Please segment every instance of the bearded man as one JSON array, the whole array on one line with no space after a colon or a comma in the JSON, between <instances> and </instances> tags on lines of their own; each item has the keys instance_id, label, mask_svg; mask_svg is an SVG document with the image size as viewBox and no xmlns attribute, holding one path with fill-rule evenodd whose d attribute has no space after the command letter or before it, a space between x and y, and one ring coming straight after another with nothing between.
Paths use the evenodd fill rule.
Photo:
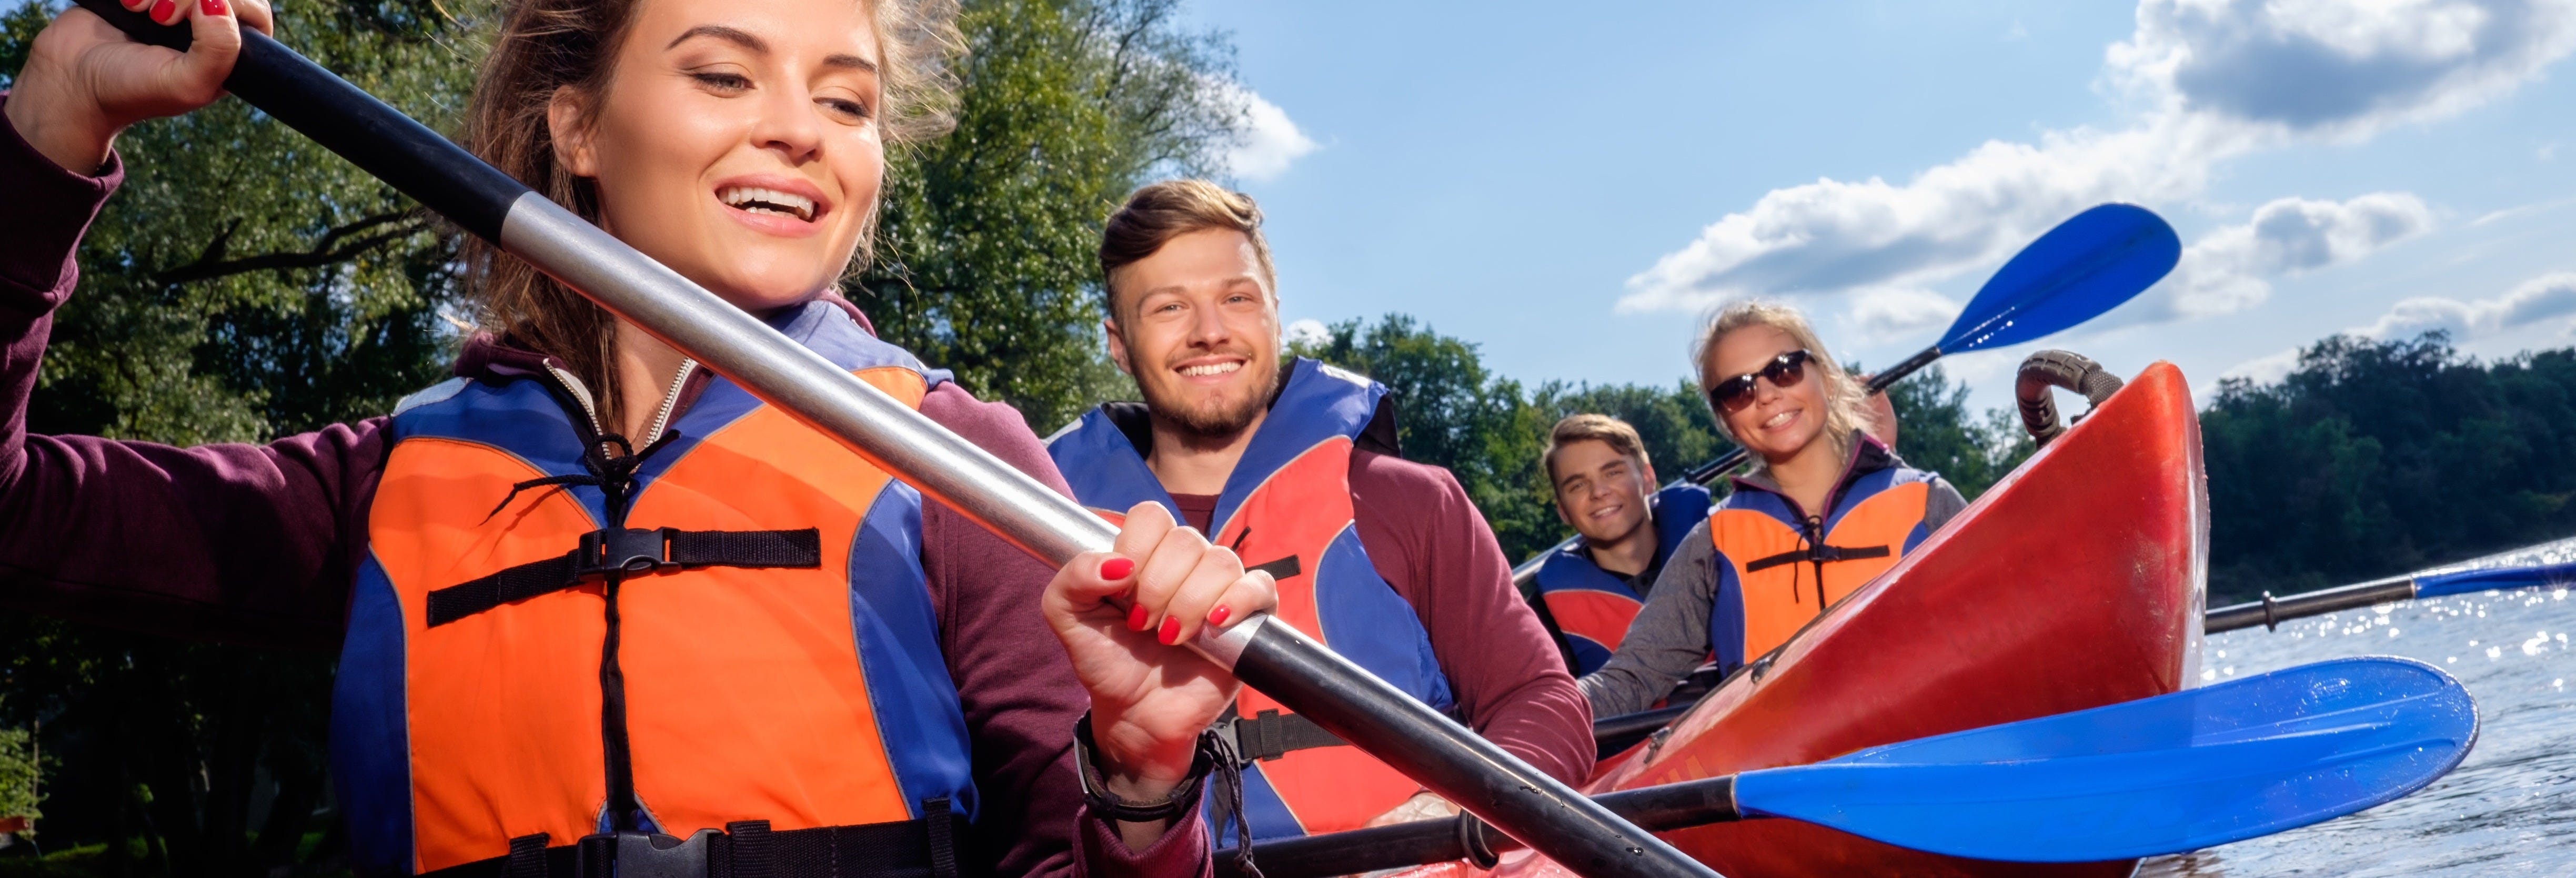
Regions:
<instances>
[{"instance_id":1,"label":"bearded man","mask_svg":"<svg viewBox=\"0 0 2576 878\"><path fill-rule=\"evenodd\" d=\"M1511 584L1509 565L1484 519L1448 470L1401 459L1388 389L1372 380L1306 358L1283 361L1276 277L1253 200L1204 181L1176 179L1143 187L1107 220L1101 255L1110 352L1121 370L1134 378L1145 402L1104 404L1051 438L1049 451L1083 503L1110 518L1140 502L1157 501L1279 583L1279 618L1558 779L1579 783L1595 761L1590 712L1544 628ZM1456 808L1320 728L1247 689L1228 722L1244 757L1240 802L1255 841L1454 814ZM1207 797L1212 827L1231 840L1228 789Z\"/></svg>"}]
</instances>

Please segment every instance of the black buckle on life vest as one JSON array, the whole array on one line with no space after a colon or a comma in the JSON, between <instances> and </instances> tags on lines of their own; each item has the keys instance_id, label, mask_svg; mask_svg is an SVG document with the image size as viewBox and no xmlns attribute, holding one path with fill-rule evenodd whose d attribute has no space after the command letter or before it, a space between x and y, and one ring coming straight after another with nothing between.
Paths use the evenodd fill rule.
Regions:
<instances>
[{"instance_id":1,"label":"black buckle on life vest","mask_svg":"<svg viewBox=\"0 0 2576 878\"><path fill-rule=\"evenodd\" d=\"M682 566L670 558L669 544L675 533L673 528L647 529L621 528L591 531L580 536L574 560L574 576L582 578L618 572L637 574Z\"/></svg>"},{"instance_id":2,"label":"black buckle on life vest","mask_svg":"<svg viewBox=\"0 0 2576 878\"><path fill-rule=\"evenodd\" d=\"M1824 545L1793 550L1754 560L1745 565L1746 572L1756 572L1773 567L1802 562L1830 563L1844 561L1887 557L1892 553L1889 546L1851 547Z\"/></svg>"},{"instance_id":3,"label":"black buckle on life vest","mask_svg":"<svg viewBox=\"0 0 2576 878\"><path fill-rule=\"evenodd\" d=\"M719 833L713 829L702 829L685 839L657 833L623 832L585 836L578 845L576 874L580 876L614 876L618 878L709 878L710 851Z\"/></svg>"}]
</instances>

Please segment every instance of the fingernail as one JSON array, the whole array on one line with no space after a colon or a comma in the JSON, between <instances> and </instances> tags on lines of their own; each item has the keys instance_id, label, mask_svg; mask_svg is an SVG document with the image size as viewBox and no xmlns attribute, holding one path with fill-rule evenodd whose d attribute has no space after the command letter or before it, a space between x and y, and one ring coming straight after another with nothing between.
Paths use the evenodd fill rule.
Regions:
<instances>
[{"instance_id":1,"label":"fingernail","mask_svg":"<svg viewBox=\"0 0 2576 878\"><path fill-rule=\"evenodd\" d=\"M1113 557L1102 562L1100 569L1100 575L1105 580L1118 580L1126 578L1133 570L1135 565L1133 560L1122 557Z\"/></svg>"},{"instance_id":2,"label":"fingernail","mask_svg":"<svg viewBox=\"0 0 2576 878\"><path fill-rule=\"evenodd\" d=\"M200 8L201 14L208 16L222 16L228 13L227 5L223 0L201 0Z\"/></svg>"},{"instance_id":3,"label":"fingernail","mask_svg":"<svg viewBox=\"0 0 2576 878\"><path fill-rule=\"evenodd\" d=\"M1166 618L1159 631L1158 639L1164 644L1169 645L1177 644L1179 638L1180 626L1176 618Z\"/></svg>"},{"instance_id":4,"label":"fingernail","mask_svg":"<svg viewBox=\"0 0 2576 878\"><path fill-rule=\"evenodd\" d=\"M167 25L176 23L176 12L177 8L172 0L156 0L148 14L151 19L158 23Z\"/></svg>"},{"instance_id":5,"label":"fingernail","mask_svg":"<svg viewBox=\"0 0 2576 878\"><path fill-rule=\"evenodd\" d=\"M1133 631L1142 631L1147 628L1150 617L1149 610L1140 604L1133 607L1128 622L1128 627Z\"/></svg>"},{"instance_id":6,"label":"fingernail","mask_svg":"<svg viewBox=\"0 0 2576 878\"><path fill-rule=\"evenodd\" d=\"M1213 626L1222 626L1230 616L1230 608L1224 605L1218 605L1210 611L1207 617L1207 623Z\"/></svg>"}]
</instances>

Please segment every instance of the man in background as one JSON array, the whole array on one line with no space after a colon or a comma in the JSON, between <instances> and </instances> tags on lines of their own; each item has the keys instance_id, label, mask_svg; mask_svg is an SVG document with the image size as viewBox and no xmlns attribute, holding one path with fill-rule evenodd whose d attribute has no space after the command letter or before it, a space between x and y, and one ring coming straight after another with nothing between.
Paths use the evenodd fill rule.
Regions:
<instances>
[{"instance_id":1,"label":"man in background","mask_svg":"<svg viewBox=\"0 0 2576 878\"><path fill-rule=\"evenodd\" d=\"M1555 424L1543 460L1561 517L1581 538L1549 554L1535 577L1537 602L1543 617L1558 635L1577 676L1597 670L1617 649L1665 564L1686 534L1710 513L1711 498L1706 487L1684 483L1656 491L1656 475L1637 430L1624 421L1602 414L1575 414Z\"/></svg>"}]
</instances>

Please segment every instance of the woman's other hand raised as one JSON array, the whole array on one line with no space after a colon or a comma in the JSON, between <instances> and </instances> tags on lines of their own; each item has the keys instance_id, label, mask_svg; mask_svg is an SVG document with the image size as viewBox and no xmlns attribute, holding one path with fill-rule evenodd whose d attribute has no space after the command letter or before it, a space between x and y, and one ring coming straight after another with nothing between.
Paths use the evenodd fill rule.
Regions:
<instances>
[{"instance_id":1,"label":"woman's other hand raised","mask_svg":"<svg viewBox=\"0 0 2576 878\"><path fill-rule=\"evenodd\" d=\"M217 100L242 46L239 25L246 23L266 34L274 29L266 0L123 0L127 8L148 14L158 23L190 26L194 43L186 53L135 42L107 22L82 8L69 8L36 36L26 63L16 77L5 108L8 121L24 139L56 164L81 175L95 174L106 162L116 134L142 120L186 113Z\"/></svg>"},{"instance_id":2,"label":"woman's other hand raised","mask_svg":"<svg viewBox=\"0 0 2576 878\"><path fill-rule=\"evenodd\" d=\"M1044 611L1092 700L1092 727L1101 772L1112 793L1130 801L1159 801L1189 777L1199 735L1236 696L1241 684L1227 671L1183 645L1206 629L1227 627L1277 604L1277 587L1268 572L1247 572L1231 550L1212 545L1195 529L1179 526L1163 506L1148 501L1129 510L1113 551L1080 554L1059 571L1044 595ZM1130 843L1160 836L1163 827L1142 827Z\"/></svg>"}]
</instances>

